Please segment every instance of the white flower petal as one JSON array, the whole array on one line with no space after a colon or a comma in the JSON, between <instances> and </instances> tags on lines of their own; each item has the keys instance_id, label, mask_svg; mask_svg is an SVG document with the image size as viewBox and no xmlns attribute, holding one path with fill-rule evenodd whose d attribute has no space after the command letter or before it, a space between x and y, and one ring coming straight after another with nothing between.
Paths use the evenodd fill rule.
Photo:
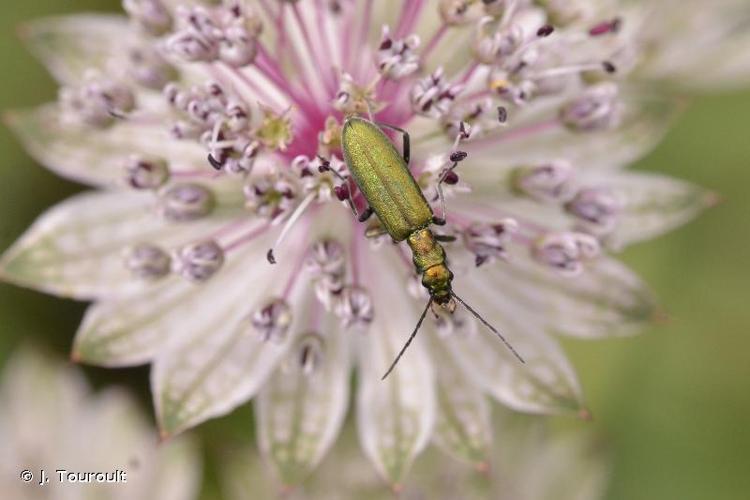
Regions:
<instances>
[{"instance_id":1,"label":"white flower petal","mask_svg":"<svg viewBox=\"0 0 750 500\"><path fill-rule=\"evenodd\" d=\"M518 314L500 295L503 291L492 291L486 283L486 278L469 279L464 275L458 284L457 293L498 329L524 359L522 364L494 334L479 324L476 331L464 333L458 332L445 337L446 348L462 365L473 381L503 404L516 410L534 413L565 414L579 414L583 408L581 390L575 373L560 346L534 323L533 318ZM514 286L514 282L508 281L505 288Z\"/></svg>"},{"instance_id":2,"label":"white flower petal","mask_svg":"<svg viewBox=\"0 0 750 500\"><path fill-rule=\"evenodd\" d=\"M471 273L472 281L477 287L484 286L487 293L499 297L498 303L508 303L512 316L531 322L538 322L547 333L568 335L586 338L596 338L636 333L643 323L657 317L659 311L653 295L640 279L628 268L614 259L602 257L587 263L583 273L575 277L564 276L534 261L525 253L511 256L511 261L482 267L479 273Z\"/></svg>"},{"instance_id":3,"label":"white flower petal","mask_svg":"<svg viewBox=\"0 0 750 500\"><path fill-rule=\"evenodd\" d=\"M196 143L188 141L178 141L170 136L167 125L169 118L165 110L158 106L150 107L149 114L153 117L146 122L141 122L137 119L118 122L112 126L104 129L83 128L64 123L60 119L60 110L56 104L49 104L30 110L14 111L5 115L5 121L24 144L26 150L40 163L63 177L89 185L110 187L125 185L125 162L133 153L147 157L163 158L173 170L210 170L206 157L205 149Z\"/></svg>"},{"instance_id":4,"label":"white flower petal","mask_svg":"<svg viewBox=\"0 0 750 500\"><path fill-rule=\"evenodd\" d=\"M298 484L314 469L333 444L342 425L348 405L350 354L349 332L339 331L333 317L329 317L319 337L300 336L289 353L265 384L255 400L259 445L266 458L274 465L284 485ZM307 373L303 367L301 357L306 345L309 349L307 355L321 359L308 361L315 364ZM313 307L323 307L317 304Z\"/></svg>"},{"instance_id":5,"label":"white flower petal","mask_svg":"<svg viewBox=\"0 0 750 500\"><path fill-rule=\"evenodd\" d=\"M0 451L0 483L9 498L28 498L28 491L17 479L19 459L24 467L34 471L45 468L53 481L59 469L80 472L126 470L127 482L104 484L66 484L66 498L82 498L92 495L96 498L165 498L173 500L195 499L198 491L201 468L196 449L192 441L180 439L158 447L152 427L148 424L132 399L123 391L109 389L94 395L79 372L26 347L12 356L4 371L0 395L0 438L4 444ZM13 478L12 482L3 481L9 477Z\"/></svg>"},{"instance_id":6,"label":"white flower petal","mask_svg":"<svg viewBox=\"0 0 750 500\"><path fill-rule=\"evenodd\" d=\"M79 194L47 210L3 256L0 262L0 275L2 279L57 295L82 299L105 297L142 290L151 285L135 277L125 266L123 252L136 243L147 242L157 244L166 249L192 241L196 234L204 234L228 222L219 215L207 219L183 224L170 223L155 214L156 198L152 193L104 191ZM239 207L241 202L228 196L217 196L217 203L229 211L231 206Z\"/></svg>"},{"instance_id":7,"label":"white flower petal","mask_svg":"<svg viewBox=\"0 0 750 500\"><path fill-rule=\"evenodd\" d=\"M412 331L419 314L405 291L405 284L393 270L401 265L397 260L384 255L389 249L380 252L369 254L367 284L377 293L373 295L375 314L373 323L359 339L359 386L357 400L357 421L360 441L365 453L379 472L394 488L398 489L414 458L426 445L431 434L435 416L435 402L433 372L422 344L417 340L385 381L381 378Z\"/></svg>"},{"instance_id":8,"label":"white flower petal","mask_svg":"<svg viewBox=\"0 0 750 500\"><path fill-rule=\"evenodd\" d=\"M497 195L508 191L510 170L515 167L539 165L559 160L568 161L576 169L608 168L621 166L636 160L643 156L657 144L666 132L677 110L676 102L658 97L646 98L634 91L624 92L625 116L623 123L614 130L575 132L569 130L557 122L557 116L536 115L533 121L519 123L512 128L502 129L490 136L461 146L470 154L458 170L461 177L473 187L475 195ZM446 147L430 151L445 151ZM551 111L556 112L558 107L552 107Z\"/></svg>"},{"instance_id":9,"label":"white flower petal","mask_svg":"<svg viewBox=\"0 0 750 500\"><path fill-rule=\"evenodd\" d=\"M621 204L621 212L618 216L613 234L607 235L605 240L608 245L617 248L640 241L653 238L669 231L689 221L703 210L717 202L717 196L709 191L684 181L657 174L628 171L622 171L605 177L601 177L591 180L609 188Z\"/></svg>"},{"instance_id":10,"label":"white flower petal","mask_svg":"<svg viewBox=\"0 0 750 500\"><path fill-rule=\"evenodd\" d=\"M431 349L434 364L439 367L437 374L437 396L438 412L433 440L444 452L474 464L478 467L486 467L492 443L492 436L490 418L490 407L483 393L466 372L464 367L459 365L446 349L446 344L433 335Z\"/></svg>"},{"instance_id":11,"label":"white flower petal","mask_svg":"<svg viewBox=\"0 0 750 500\"><path fill-rule=\"evenodd\" d=\"M163 435L173 435L214 417L224 415L249 399L260 389L279 361L285 355L293 341L294 333L306 328L297 308L293 310L289 333L280 342L260 340L248 317L271 299L282 296L284 286L294 269L294 264L273 266L257 259L270 245L270 238L262 238L249 245L216 276L199 287L200 291L189 295L183 299L171 297L155 297L167 306L134 301L132 311L118 313L131 321L130 329L143 329L138 335L170 336L168 344L159 349L152 367L151 382L158 421ZM288 299L288 304L297 305L309 290L298 284ZM301 235L297 234L286 241L292 249L305 248ZM292 257L283 250L278 256L279 262ZM134 313L149 322L144 326Z\"/></svg>"},{"instance_id":12,"label":"white flower petal","mask_svg":"<svg viewBox=\"0 0 750 500\"><path fill-rule=\"evenodd\" d=\"M745 0L716 0L707 5L702 0L660 0L655 2L643 2L643 23L640 27L639 34L649 46L648 56L636 75L642 78L659 81L682 89L704 91L742 87L750 81L750 55L747 48L750 43L750 32L747 28L750 18L750 8Z\"/></svg>"},{"instance_id":13,"label":"white flower petal","mask_svg":"<svg viewBox=\"0 0 750 500\"><path fill-rule=\"evenodd\" d=\"M582 432L559 433L559 429L553 429L543 420L507 414L498 410L502 418L497 418L496 434L503 436L503 445L495 447L493 457L493 473L496 473L493 490L502 496L508 491L518 492L513 500L561 499L572 500L596 500L604 498L610 461L598 451L594 435ZM538 471L545 471L541 476Z\"/></svg>"},{"instance_id":14,"label":"white flower petal","mask_svg":"<svg viewBox=\"0 0 750 500\"><path fill-rule=\"evenodd\" d=\"M113 60L120 57L129 45L138 40L126 17L117 15L95 14L83 14L39 19L22 26L21 34L25 42L47 67L56 79L62 83L74 83L81 80L85 72L93 68L105 71L113 68Z\"/></svg>"}]
</instances>

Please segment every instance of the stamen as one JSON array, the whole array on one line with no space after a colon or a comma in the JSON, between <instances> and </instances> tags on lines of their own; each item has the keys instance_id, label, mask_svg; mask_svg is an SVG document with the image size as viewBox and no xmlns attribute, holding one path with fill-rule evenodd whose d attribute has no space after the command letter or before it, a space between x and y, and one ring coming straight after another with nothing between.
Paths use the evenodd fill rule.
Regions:
<instances>
[{"instance_id":1,"label":"stamen","mask_svg":"<svg viewBox=\"0 0 750 500\"><path fill-rule=\"evenodd\" d=\"M415 51L420 44L420 38L416 35L411 35L404 39L395 39L391 37L389 28L386 24L382 30L381 39L378 51L376 54L376 64L379 71L382 76L388 79L397 80L409 75L416 71L419 67L419 58Z\"/></svg>"},{"instance_id":2,"label":"stamen","mask_svg":"<svg viewBox=\"0 0 750 500\"><path fill-rule=\"evenodd\" d=\"M274 264L276 263L274 251L283 241L292 227L299 219L315 198L315 193L309 193L298 206L283 226L282 230L274 243L267 253L267 259L269 263Z\"/></svg>"},{"instance_id":3,"label":"stamen","mask_svg":"<svg viewBox=\"0 0 750 500\"><path fill-rule=\"evenodd\" d=\"M410 98L413 111L418 114L435 118L440 118L448 113L452 106L456 98L465 86L461 84L452 84L447 81L444 74L443 68L440 67L430 75L417 81L410 93Z\"/></svg>"},{"instance_id":4,"label":"stamen","mask_svg":"<svg viewBox=\"0 0 750 500\"><path fill-rule=\"evenodd\" d=\"M203 6L179 7L180 27L166 42L167 49L184 60L192 62L214 62L219 60L234 68L244 67L252 63L258 53L257 38L263 28L260 19L246 4L233 0L212 9Z\"/></svg>"},{"instance_id":5,"label":"stamen","mask_svg":"<svg viewBox=\"0 0 750 500\"><path fill-rule=\"evenodd\" d=\"M246 207L256 212L259 216L267 218L274 224L278 224L290 210L297 206L298 187L292 177L285 172L277 172L258 177L249 179L243 188L246 201Z\"/></svg>"},{"instance_id":6,"label":"stamen","mask_svg":"<svg viewBox=\"0 0 750 500\"><path fill-rule=\"evenodd\" d=\"M171 259L168 253L157 246L146 243L141 243L125 251L124 258L125 265L136 277L147 280L156 280L166 276L170 273L171 267Z\"/></svg>"},{"instance_id":7,"label":"stamen","mask_svg":"<svg viewBox=\"0 0 750 500\"><path fill-rule=\"evenodd\" d=\"M589 29L589 35L593 37L600 36L608 34L613 34L619 32L622 25L622 19L618 17L613 19L609 21L604 21L595 25Z\"/></svg>"},{"instance_id":8,"label":"stamen","mask_svg":"<svg viewBox=\"0 0 750 500\"><path fill-rule=\"evenodd\" d=\"M526 78L534 80L574 74L578 74L590 71L604 71L608 73L614 73L616 70L615 66L609 61L605 61L600 63L589 63L557 67L544 70L539 72L526 75Z\"/></svg>"}]
</instances>

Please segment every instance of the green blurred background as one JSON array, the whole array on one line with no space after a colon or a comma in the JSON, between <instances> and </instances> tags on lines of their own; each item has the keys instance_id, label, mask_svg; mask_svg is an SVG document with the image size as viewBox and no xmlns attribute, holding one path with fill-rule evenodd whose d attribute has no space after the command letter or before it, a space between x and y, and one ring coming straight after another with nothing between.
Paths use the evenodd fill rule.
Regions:
<instances>
[{"instance_id":1,"label":"green blurred background","mask_svg":"<svg viewBox=\"0 0 750 500\"><path fill-rule=\"evenodd\" d=\"M595 420L591 423L560 421L562 427L594 427L613 456L613 471L608 500L731 500L748 498L750 487L750 342L747 331L750 326L750 250L750 120L750 91L697 98L664 143L636 168L665 172L710 188L721 194L724 201L693 223L662 238L630 249L622 256L653 288L671 317L667 324L652 327L639 337L595 342L567 341L566 346L578 368ZM115 10L118 0L6 0L0 10L0 59L3 63L0 109L30 106L55 98L55 86L40 65L24 50L15 34L18 23L44 15L85 10ZM0 249L6 249L45 208L81 189L52 175L33 162L5 128L0 128ZM15 345L29 339L65 356L85 306L0 283L0 362L5 360ZM251 415L247 405L231 416L202 426L198 432L208 446L209 492L214 489L211 458L223 443L251 443ZM105 370L86 368L95 385L128 384L139 392L144 408L151 412L147 386L147 369Z\"/></svg>"}]
</instances>

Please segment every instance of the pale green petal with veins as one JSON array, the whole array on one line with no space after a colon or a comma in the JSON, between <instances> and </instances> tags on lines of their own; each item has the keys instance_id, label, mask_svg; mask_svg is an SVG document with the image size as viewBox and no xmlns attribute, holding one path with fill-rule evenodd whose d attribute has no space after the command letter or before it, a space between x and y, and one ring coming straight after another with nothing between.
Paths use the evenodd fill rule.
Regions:
<instances>
[{"instance_id":1,"label":"pale green petal with veins","mask_svg":"<svg viewBox=\"0 0 750 500\"><path fill-rule=\"evenodd\" d=\"M349 375L351 367L350 338L340 332L333 318L329 318L318 332L299 336L296 343L265 384L255 399L258 441L266 460L272 464L284 485L295 485L302 481L318 464L333 445L339 433L348 407ZM305 347L311 349L302 353Z\"/></svg>"}]
</instances>

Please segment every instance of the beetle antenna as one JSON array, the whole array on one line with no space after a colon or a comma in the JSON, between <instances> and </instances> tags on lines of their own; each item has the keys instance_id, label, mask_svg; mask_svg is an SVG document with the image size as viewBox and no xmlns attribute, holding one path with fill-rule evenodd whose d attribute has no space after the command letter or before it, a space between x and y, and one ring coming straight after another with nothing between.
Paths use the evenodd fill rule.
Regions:
<instances>
[{"instance_id":1,"label":"beetle antenna","mask_svg":"<svg viewBox=\"0 0 750 500\"><path fill-rule=\"evenodd\" d=\"M275 242L274 243L267 253L267 259L270 264L276 264L276 258L275 260L274 250L284 239L292 227L299 219L315 197L315 193L310 193L297 207L290 217L288 218Z\"/></svg>"},{"instance_id":2,"label":"beetle antenna","mask_svg":"<svg viewBox=\"0 0 750 500\"><path fill-rule=\"evenodd\" d=\"M451 295L459 302L476 318L483 324L493 332L506 346L520 362L525 364L524 360L514 348L506 339L503 335L499 332L490 324L477 312L461 298L451 291Z\"/></svg>"},{"instance_id":3,"label":"beetle antenna","mask_svg":"<svg viewBox=\"0 0 750 500\"><path fill-rule=\"evenodd\" d=\"M414 330L386 372L380 380L384 380L393 370L409 346L416 335L421 326L426 315L428 310L432 303L432 298L430 298L427 303L416 325Z\"/></svg>"}]
</instances>

